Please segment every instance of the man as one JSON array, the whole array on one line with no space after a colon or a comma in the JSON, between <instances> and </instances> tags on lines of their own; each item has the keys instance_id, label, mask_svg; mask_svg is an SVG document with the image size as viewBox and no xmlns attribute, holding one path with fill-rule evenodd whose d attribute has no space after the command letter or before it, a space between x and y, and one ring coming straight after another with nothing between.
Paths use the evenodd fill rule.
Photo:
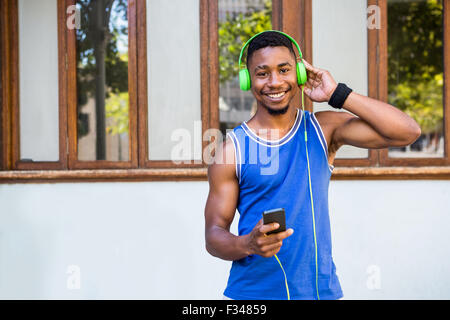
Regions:
<instances>
[{"instance_id":1,"label":"man","mask_svg":"<svg viewBox=\"0 0 450 320\"><path fill-rule=\"evenodd\" d=\"M344 85L338 85L329 72L314 67L304 60L308 79L303 92L314 102L325 102L353 113L328 111L318 112L314 114L299 109L293 98L301 88L297 81L295 52L289 39L278 32L269 31L256 36L248 45L247 64L251 81L251 90L257 102L257 113L249 120L233 130L223 144L216 150L215 161L208 169L210 189L205 209L205 234L207 251L214 256L233 262L224 296L233 299L309 299L338 299L343 296L332 257L328 205L328 186L336 153L342 145L351 145L361 148L374 149L410 145L422 134L420 128L414 120L393 106L358 94ZM279 227L276 223L264 225L262 221L262 211L285 207L287 231L266 235ZM239 212L239 235L234 235L229 230L237 208ZM271 166L273 170L262 171Z\"/></svg>"}]
</instances>

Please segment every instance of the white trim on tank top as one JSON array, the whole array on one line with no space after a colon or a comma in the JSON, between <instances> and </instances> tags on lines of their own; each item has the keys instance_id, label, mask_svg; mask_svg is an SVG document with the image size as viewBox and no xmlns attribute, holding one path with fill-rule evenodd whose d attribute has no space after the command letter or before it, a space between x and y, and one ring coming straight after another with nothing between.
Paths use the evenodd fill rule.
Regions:
<instances>
[{"instance_id":1,"label":"white trim on tank top","mask_svg":"<svg viewBox=\"0 0 450 320\"><path fill-rule=\"evenodd\" d=\"M312 112L312 117L314 118L321 133L321 137L317 129L316 125L313 120L311 122L313 125L315 129L322 147L324 150L327 163L331 172L333 171L334 167L334 166L328 163L328 147L327 142L324 135L319 122L315 116L314 112L313 114ZM324 141L325 145L324 147L323 143ZM323 141L322 143L322 139L323 137Z\"/></svg>"},{"instance_id":2,"label":"white trim on tank top","mask_svg":"<svg viewBox=\"0 0 450 320\"><path fill-rule=\"evenodd\" d=\"M297 114L296 119L294 123L289 132L280 139L276 140L267 140L260 137L250 128L248 126L246 122L243 123L242 127L243 129L250 138L254 141L264 146L271 147L278 147L283 145L292 139L295 135L301 125L301 123L303 116L303 112L299 109L297 107ZM281 143L279 144L275 144L280 141L281 141L287 137L289 136L290 134L290 137ZM297 121L300 113L301 117L300 115L300 121ZM255 139L254 136L258 137L259 140ZM273 145L271 144L266 144L269 143L274 143ZM268 143L263 143L266 142Z\"/></svg>"},{"instance_id":3,"label":"white trim on tank top","mask_svg":"<svg viewBox=\"0 0 450 320\"><path fill-rule=\"evenodd\" d=\"M235 173L239 183L239 185L241 181L240 177L241 167L241 158L239 142L236 135L235 135L234 131L231 131L226 134L231 136L230 137L230 138L233 144L234 151L235 155ZM238 168L238 164L239 166L239 171ZM239 162L238 160L239 157Z\"/></svg>"}]
</instances>

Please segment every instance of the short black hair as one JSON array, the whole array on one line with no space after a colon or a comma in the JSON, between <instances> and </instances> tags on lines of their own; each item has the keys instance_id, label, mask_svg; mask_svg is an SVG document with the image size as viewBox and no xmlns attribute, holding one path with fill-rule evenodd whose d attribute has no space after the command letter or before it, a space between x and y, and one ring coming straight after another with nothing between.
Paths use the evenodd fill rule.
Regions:
<instances>
[{"instance_id":1,"label":"short black hair","mask_svg":"<svg viewBox=\"0 0 450 320\"><path fill-rule=\"evenodd\" d=\"M260 49L267 47L273 47L282 46L286 47L290 50L296 60L296 55L294 50L293 45L290 39L284 35L278 32L274 31L268 31L260 34L253 39L248 46L246 63L248 69L250 59L254 52Z\"/></svg>"}]
</instances>

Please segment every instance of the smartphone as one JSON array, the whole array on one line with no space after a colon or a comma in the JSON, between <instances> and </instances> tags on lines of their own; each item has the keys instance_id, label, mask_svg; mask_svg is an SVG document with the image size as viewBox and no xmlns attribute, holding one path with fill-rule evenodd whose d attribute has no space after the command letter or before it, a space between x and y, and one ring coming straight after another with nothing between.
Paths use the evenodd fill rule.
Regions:
<instances>
[{"instance_id":1,"label":"smartphone","mask_svg":"<svg viewBox=\"0 0 450 320\"><path fill-rule=\"evenodd\" d=\"M279 224L279 228L275 230L268 232L267 235L284 231L286 230L286 223L285 212L284 208L278 208L276 209L269 210L263 212L263 223L266 224L273 223L275 222Z\"/></svg>"}]
</instances>

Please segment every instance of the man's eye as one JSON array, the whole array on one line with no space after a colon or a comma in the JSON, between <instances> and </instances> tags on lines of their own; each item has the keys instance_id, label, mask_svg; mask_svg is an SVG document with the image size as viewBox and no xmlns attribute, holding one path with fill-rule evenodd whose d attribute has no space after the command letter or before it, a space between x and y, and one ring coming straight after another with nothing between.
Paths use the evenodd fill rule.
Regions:
<instances>
[{"instance_id":1,"label":"man's eye","mask_svg":"<svg viewBox=\"0 0 450 320\"><path fill-rule=\"evenodd\" d=\"M261 73L257 73L257 77L258 76L262 77L267 75L267 73L265 72L259 72Z\"/></svg>"},{"instance_id":2,"label":"man's eye","mask_svg":"<svg viewBox=\"0 0 450 320\"><path fill-rule=\"evenodd\" d=\"M284 73L286 73L290 70L287 68L283 68L279 70L281 71L279 72Z\"/></svg>"}]
</instances>

